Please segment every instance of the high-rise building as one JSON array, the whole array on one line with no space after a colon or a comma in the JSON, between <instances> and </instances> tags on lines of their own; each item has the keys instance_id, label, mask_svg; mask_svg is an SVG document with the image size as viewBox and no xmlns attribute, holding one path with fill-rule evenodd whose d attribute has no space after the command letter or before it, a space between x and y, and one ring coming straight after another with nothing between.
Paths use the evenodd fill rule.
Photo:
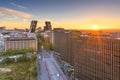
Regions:
<instances>
[{"instance_id":1,"label":"high-rise building","mask_svg":"<svg viewBox=\"0 0 120 80\"><path fill-rule=\"evenodd\" d=\"M30 28L29 32L31 33L35 32L37 26L37 22L38 21L34 20L32 21L31 22Z\"/></svg>"},{"instance_id":2,"label":"high-rise building","mask_svg":"<svg viewBox=\"0 0 120 80\"><path fill-rule=\"evenodd\" d=\"M78 40L80 36L81 32L76 30L71 30L69 34L68 43L68 56L67 54L68 58L68 62L73 66L74 66L74 54L76 53L74 53L76 42L76 40Z\"/></svg>"},{"instance_id":3,"label":"high-rise building","mask_svg":"<svg viewBox=\"0 0 120 80\"><path fill-rule=\"evenodd\" d=\"M73 65L75 72L75 77L79 79L80 80L120 80L120 39L118 38L112 38L107 36L95 35L83 34L79 31L69 31L69 32L63 29L58 29L53 31L53 41L54 50L60 54L61 59Z\"/></svg>"},{"instance_id":4,"label":"high-rise building","mask_svg":"<svg viewBox=\"0 0 120 80\"><path fill-rule=\"evenodd\" d=\"M88 36L90 37L81 37L78 41L77 39L76 44L74 52L75 53L74 56L74 60L75 76L80 80L120 80L120 40L118 39L106 38L96 37L92 37Z\"/></svg>"},{"instance_id":5,"label":"high-rise building","mask_svg":"<svg viewBox=\"0 0 120 80\"><path fill-rule=\"evenodd\" d=\"M69 63L73 66L74 64L74 54L75 42L74 44L75 40L77 40L78 37L79 39L80 31L65 30L62 28L57 28L59 29L54 29L53 32L53 36L54 40L53 38L54 42L53 41L54 50L59 53L60 53L60 55L61 59Z\"/></svg>"},{"instance_id":6,"label":"high-rise building","mask_svg":"<svg viewBox=\"0 0 120 80\"><path fill-rule=\"evenodd\" d=\"M55 30L53 31L54 35L53 33L54 38L54 42L53 46L54 46L56 52L60 53L60 56L62 60L67 61L69 60L67 60L68 58L67 59L68 54L67 56L68 51L67 53L68 49L68 40L69 34L68 36L69 31L61 30L63 29L57 29L59 30Z\"/></svg>"},{"instance_id":7,"label":"high-rise building","mask_svg":"<svg viewBox=\"0 0 120 80\"><path fill-rule=\"evenodd\" d=\"M44 28L45 32L47 30L52 30L51 22L50 21L46 21L45 24Z\"/></svg>"}]
</instances>

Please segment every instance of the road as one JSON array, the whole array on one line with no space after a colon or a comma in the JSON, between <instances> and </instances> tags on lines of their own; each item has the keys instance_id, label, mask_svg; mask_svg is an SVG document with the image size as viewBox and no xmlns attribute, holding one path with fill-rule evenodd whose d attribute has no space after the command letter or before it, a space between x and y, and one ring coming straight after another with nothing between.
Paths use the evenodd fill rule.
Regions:
<instances>
[{"instance_id":1,"label":"road","mask_svg":"<svg viewBox=\"0 0 120 80\"><path fill-rule=\"evenodd\" d=\"M53 54L49 52L48 52L45 50L44 50L39 54L38 54L37 58L37 62L38 76L38 80L67 80L66 76L64 74L58 64L54 58Z\"/></svg>"}]
</instances>

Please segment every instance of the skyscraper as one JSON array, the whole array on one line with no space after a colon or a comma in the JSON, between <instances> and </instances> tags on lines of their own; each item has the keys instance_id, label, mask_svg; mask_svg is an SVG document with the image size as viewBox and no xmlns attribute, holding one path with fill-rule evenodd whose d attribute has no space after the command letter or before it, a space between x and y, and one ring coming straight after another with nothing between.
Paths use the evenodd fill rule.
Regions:
<instances>
[{"instance_id":1,"label":"skyscraper","mask_svg":"<svg viewBox=\"0 0 120 80\"><path fill-rule=\"evenodd\" d=\"M31 33L35 32L37 26L37 22L38 21L34 20L32 21L31 22L30 28L29 32Z\"/></svg>"},{"instance_id":2,"label":"skyscraper","mask_svg":"<svg viewBox=\"0 0 120 80\"><path fill-rule=\"evenodd\" d=\"M44 30L52 30L51 22L50 21L46 21L45 23Z\"/></svg>"}]
</instances>

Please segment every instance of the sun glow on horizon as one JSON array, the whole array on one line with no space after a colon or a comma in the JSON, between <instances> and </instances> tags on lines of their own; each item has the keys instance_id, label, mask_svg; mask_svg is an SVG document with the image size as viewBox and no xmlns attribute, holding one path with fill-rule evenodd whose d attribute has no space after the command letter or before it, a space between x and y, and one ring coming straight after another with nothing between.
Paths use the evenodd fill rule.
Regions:
<instances>
[{"instance_id":1,"label":"sun glow on horizon","mask_svg":"<svg viewBox=\"0 0 120 80\"><path fill-rule=\"evenodd\" d=\"M95 30L98 30L99 28L99 26L98 25L94 25L92 28Z\"/></svg>"}]
</instances>

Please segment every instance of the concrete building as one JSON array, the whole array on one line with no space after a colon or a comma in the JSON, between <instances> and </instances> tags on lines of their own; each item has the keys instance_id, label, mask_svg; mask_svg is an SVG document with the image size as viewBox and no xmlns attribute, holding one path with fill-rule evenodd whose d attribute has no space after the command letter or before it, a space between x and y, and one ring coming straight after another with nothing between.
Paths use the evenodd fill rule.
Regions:
<instances>
[{"instance_id":1,"label":"concrete building","mask_svg":"<svg viewBox=\"0 0 120 80\"><path fill-rule=\"evenodd\" d=\"M27 37L27 34L23 32L17 31L13 31L8 34L8 35L13 38L20 38Z\"/></svg>"},{"instance_id":2,"label":"concrete building","mask_svg":"<svg viewBox=\"0 0 120 80\"><path fill-rule=\"evenodd\" d=\"M4 38L3 34L0 33L0 51L4 51Z\"/></svg>"},{"instance_id":3,"label":"concrete building","mask_svg":"<svg viewBox=\"0 0 120 80\"><path fill-rule=\"evenodd\" d=\"M120 39L118 38L112 38L109 36L103 35L91 35L87 34L83 35L80 31L69 31L62 29L57 29L53 30L53 42L54 50L60 54L61 59L69 63L74 66L75 72L75 77L76 77L80 80L120 80Z\"/></svg>"},{"instance_id":4,"label":"concrete building","mask_svg":"<svg viewBox=\"0 0 120 80\"><path fill-rule=\"evenodd\" d=\"M74 61L75 75L78 79L83 80L120 80L120 40L116 39L105 38L90 36L92 37L88 36L90 37L84 37L78 38L80 39L76 41L75 46L76 44L74 52L75 53L74 56Z\"/></svg>"},{"instance_id":5,"label":"concrete building","mask_svg":"<svg viewBox=\"0 0 120 80\"><path fill-rule=\"evenodd\" d=\"M48 30L52 30L51 22L49 21L47 21L45 22L44 31Z\"/></svg>"},{"instance_id":6,"label":"concrete building","mask_svg":"<svg viewBox=\"0 0 120 80\"><path fill-rule=\"evenodd\" d=\"M1 28L0 26L0 31L7 29L4 27L6 26L2 26Z\"/></svg>"},{"instance_id":7,"label":"concrete building","mask_svg":"<svg viewBox=\"0 0 120 80\"><path fill-rule=\"evenodd\" d=\"M110 33L112 34L112 38L120 38L120 32L112 32L114 33Z\"/></svg>"},{"instance_id":8,"label":"concrete building","mask_svg":"<svg viewBox=\"0 0 120 80\"><path fill-rule=\"evenodd\" d=\"M75 45L74 44L76 43L74 43L77 38L79 38L80 34L80 31L75 31L65 30L62 28L63 29L58 28L60 29L54 29L53 32L53 37L52 35L53 40L52 43L55 51L59 53L60 53L61 59L69 63L73 66L74 64L74 51Z\"/></svg>"},{"instance_id":9,"label":"concrete building","mask_svg":"<svg viewBox=\"0 0 120 80\"><path fill-rule=\"evenodd\" d=\"M69 31L64 31L66 30L57 29L59 30L55 30L53 31L54 35L53 33L54 39L54 41L53 46L55 51L61 54L60 55L60 56L62 60L67 61L68 61L67 52L68 54L68 41L69 33L68 35Z\"/></svg>"},{"instance_id":10,"label":"concrete building","mask_svg":"<svg viewBox=\"0 0 120 80\"><path fill-rule=\"evenodd\" d=\"M68 61L70 64L70 65L74 66L74 53L75 55L74 51L75 51L76 40L79 39L81 32L80 31L72 30L74 31L70 31L68 39L68 54L67 52Z\"/></svg>"},{"instance_id":11,"label":"concrete building","mask_svg":"<svg viewBox=\"0 0 120 80\"><path fill-rule=\"evenodd\" d=\"M14 49L12 50L19 49L26 49L33 48L36 52L37 50L37 40L34 38L6 38L4 42L5 44L5 51L8 49Z\"/></svg>"},{"instance_id":12,"label":"concrete building","mask_svg":"<svg viewBox=\"0 0 120 80\"><path fill-rule=\"evenodd\" d=\"M35 32L37 26L37 22L38 21L34 20L32 21L31 22L30 28L29 32L31 33Z\"/></svg>"}]
</instances>

